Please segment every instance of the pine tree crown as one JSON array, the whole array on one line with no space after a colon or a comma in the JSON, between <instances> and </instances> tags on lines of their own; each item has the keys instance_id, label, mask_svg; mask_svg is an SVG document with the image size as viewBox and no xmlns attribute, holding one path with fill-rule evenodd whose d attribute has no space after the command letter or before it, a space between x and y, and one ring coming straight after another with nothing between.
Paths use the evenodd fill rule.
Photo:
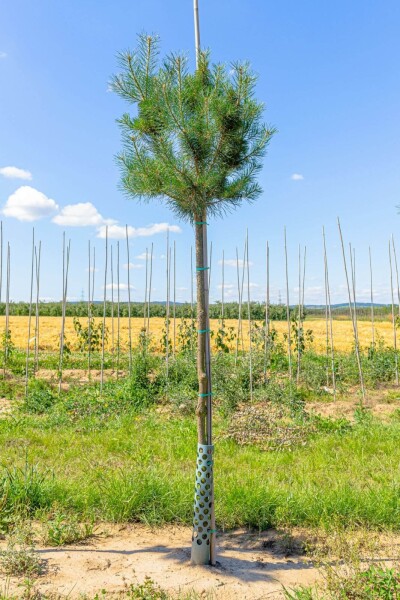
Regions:
<instances>
[{"instance_id":1,"label":"pine tree crown","mask_svg":"<svg viewBox=\"0 0 400 600\"><path fill-rule=\"evenodd\" d=\"M123 150L117 157L122 173L122 189L131 197L146 201L159 198L166 202L179 217L192 222L200 215L220 215L236 207L244 200L254 201L262 191L257 179L268 143L275 131L263 122L264 105L254 99L256 79L248 63L234 63L228 69L222 64L211 65L209 52L200 52L197 70L193 74L189 71L187 58L183 55L171 54L160 60L158 37L141 34L137 48L133 52L127 51L119 55L121 72L113 77L111 86L116 93L135 107L134 114L125 113L118 121L122 130Z\"/></svg>"}]
</instances>

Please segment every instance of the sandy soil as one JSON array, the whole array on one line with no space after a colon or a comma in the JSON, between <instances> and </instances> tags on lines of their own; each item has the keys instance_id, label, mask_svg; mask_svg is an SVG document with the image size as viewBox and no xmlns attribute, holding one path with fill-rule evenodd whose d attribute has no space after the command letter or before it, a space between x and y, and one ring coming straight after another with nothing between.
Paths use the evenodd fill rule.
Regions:
<instances>
[{"instance_id":1,"label":"sandy soil","mask_svg":"<svg viewBox=\"0 0 400 600\"><path fill-rule=\"evenodd\" d=\"M11 413L12 409L10 400L6 398L0 398L0 418L4 418Z\"/></svg>"},{"instance_id":2,"label":"sandy soil","mask_svg":"<svg viewBox=\"0 0 400 600\"><path fill-rule=\"evenodd\" d=\"M134 525L122 527L107 527L108 531L83 544L59 548L37 548L45 564L46 572L36 580L35 588L38 592L78 598L82 594L92 595L103 590L115 594L121 593L131 584L141 583L148 577L163 589L173 594L195 591L203 598L246 600L283 598L282 585L288 588L301 584L310 584L318 578L318 571L306 558L294 555L286 556L280 545L276 543L276 532L270 531L257 534L240 531L221 535L218 540L218 563L216 567L194 567L190 565L190 529L186 527L170 527L154 530L141 526ZM18 579L12 578L9 584L9 593L18 593Z\"/></svg>"},{"instance_id":3,"label":"sandy soil","mask_svg":"<svg viewBox=\"0 0 400 600\"><path fill-rule=\"evenodd\" d=\"M345 418L350 421L354 421L354 412L360 405L361 396L359 388L349 389L344 398L334 401L332 397L329 401L307 402L306 407L309 412L314 412L320 416L334 418ZM365 403L365 407L374 416L383 421L389 421L392 416L400 407L400 390L398 386L383 385L379 388L374 390L367 390L367 395Z\"/></svg>"}]
</instances>

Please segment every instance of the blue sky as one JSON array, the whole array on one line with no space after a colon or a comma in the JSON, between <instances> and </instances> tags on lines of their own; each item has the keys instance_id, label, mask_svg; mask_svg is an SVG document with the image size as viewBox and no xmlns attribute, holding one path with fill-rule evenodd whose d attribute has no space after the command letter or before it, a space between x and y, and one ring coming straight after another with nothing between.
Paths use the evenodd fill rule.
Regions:
<instances>
[{"instance_id":1,"label":"blue sky","mask_svg":"<svg viewBox=\"0 0 400 600\"><path fill-rule=\"evenodd\" d=\"M396 205L400 203L400 74L400 3L396 1L349 0L324 1L200 0L202 46L211 48L214 62L248 59L259 76L257 95L266 105L266 120L277 128L260 178L265 193L254 205L245 205L222 221L211 222L209 235L213 246L211 299L220 298L222 250L229 262L235 258L236 246L242 254L246 227L250 233L251 295L256 300L265 296L265 242L270 243L272 301L285 297L283 230L287 226L291 299L296 299L298 245L307 245L306 303L323 302L322 225L326 229L333 301L346 301L345 281L336 220L340 216L347 245L350 240L356 251L358 299L369 299L368 245L373 249L375 301L389 301L388 239L392 233L400 248L399 223ZM132 299L143 299L145 270L141 254L154 243L154 299L165 298L166 223L176 228L169 238L177 244L177 299L190 299L190 247L194 235L189 225L178 223L162 204L140 205L127 199L118 188L119 174L114 157L120 148L120 133L115 121L127 106L107 88L110 77L118 70L116 52L135 46L139 31L159 33L163 51L182 50L194 60L192 0L117 0L109 3L90 0L3 0L0 27L0 199L5 239L11 244L11 298L28 298L32 225L42 243L41 298L61 298L62 233L71 239L70 299L87 295L87 247L89 239L97 252L96 298L103 297L104 242L99 228L107 222L130 227ZM225 298L236 298L236 268L225 265ZM121 238L121 297L126 298L127 264L125 241ZM110 227L116 236L123 230Z\"/></svg>"}]
</instances>

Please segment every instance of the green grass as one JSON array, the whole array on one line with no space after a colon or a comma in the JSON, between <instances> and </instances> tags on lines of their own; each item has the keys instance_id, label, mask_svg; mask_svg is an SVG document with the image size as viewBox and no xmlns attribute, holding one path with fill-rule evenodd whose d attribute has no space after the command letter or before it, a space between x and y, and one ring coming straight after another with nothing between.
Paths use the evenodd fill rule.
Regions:
<instances>
[{"instance_id":1,"label":"green grass","mask_svg":"<svg viewBox=\"0 0 400 600\"><path fill-rule=\"evenodd\" d=\"M152 410L144 414L131 413L111 416L106 420L93 417L72 422L49 415L22 415L0 420L0 502L3 521L16 512L35 517L50 513L54 508L78 514L81 518L117 521L140 521L155 524L191 521L196 441L195 423L192 416L164 416ZM304 446L278 452L264 452L255 447L241 447L228 440L217 442L215 458L215 483L217 524L220 528L247 527L263 528L282 525L333 526L366 526L376 528L399 528L400 520L400 424L395 421L387 425L362 418L359 423L347 429L323 428ZM216 417L217 435L225 426L223 419Z\"/></svg>"}]
</instances>

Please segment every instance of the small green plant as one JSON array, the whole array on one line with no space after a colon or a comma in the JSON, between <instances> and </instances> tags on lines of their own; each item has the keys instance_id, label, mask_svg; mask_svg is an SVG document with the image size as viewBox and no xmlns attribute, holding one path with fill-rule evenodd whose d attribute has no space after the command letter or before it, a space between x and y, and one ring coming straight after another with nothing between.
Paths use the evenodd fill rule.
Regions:
<instances>
[{"instance_id":1,"label":"small green plant","mask_svg":"<svg viewBox=\"0 0 400 600\"><path fill-rule=\"evenodd\" d=\"M80 523L77 516L60 512L56 512L51 519L47 523L44 538L46 544L57 546L68 544L76 543L85 539L93 535L94 528L92 523Z\"/></svg>"},{"instance_id":2,"label":"small green plant","mask_svg":"<svg viewBox=\"0 0 400 600\"><path fill-rule=\"evenodd\" d=\"M5 329L1 336L2 342L2 346L4 354L4 363L8 362L7 361L13 353L15 349L15 345L12 339L11 332L10 328L7 330Z\"/></svg>"},{"instance_id":3,"label":"small green plant","mask_svg":"<svg viewBox=\"0 0 400 600\"><path fill-rule=\"evenodd\" d=\"M0 569L5 575L21 577L21 576L32 577L40 575L43 571L44 564L35 551L32 542L32 531L22 523L14 529L8 540L6 549L0 552Z\"/></svg>"},{"instance_id":4,"label":"small green plant","mask_svg":"<svg viewBox=\"0 0 400 600\"><path fill-rule=\"evenodd\" d=\"M75 332L77 336L77 340L78 350L81 352L88 352L89 350L93 352L98 352L101 350L103 337L103 322L96 323L94 317L90 316L86 325L83 325L77 317L74 317L73 322ZM108 341L108 328L104 327L104 341Z\"/></svg>"},{"instance_id":5,"label":"small green plant","mask_svg":"<svg viewBox=\"0 0 400 600\"><path fill-rule=\"evenodd\" d=\"M169 595L153 582L150 578L146 577L143 584L133 585L129 588L126 596L128 600L169 600Z\"/></svg>"},{"instance_id":6,"label":"small green plant","mask_svg":"<svg viewBox=\"0 0 400 600\"><path fill-rule=\"evenodd\" d=\"M51 388L44 380L31 380L28 388L28 392L25 398L24 407L27 412L35 414L43 414L49 411L56 401L56 397Z\"/></svg>"},{"instance_id":7,"label":"small green plant","mask_svg":"<svg viewBox=\"0 0 400 600\"><path fill-rule=\"evenodd\" d=\"M230 353L231 344L235 341L236 337L235 331L234 327L226 327L224 319L218 319L218 328L214 336L214 332L212 332L211 335L214 339L214 344L218 352Z\"/></svg>"},{"instance_id":8,"label":"small green plant","mask_svg":"<svg viewBox=\"0 0 400 600\"><path fill-rule=\"evenodd\" d=\"M197 333L194 319L181 318L181 319L178 325L178 345L182 353L192 353L196 347L197 339Z\"/></svg>"}]
</instances>

